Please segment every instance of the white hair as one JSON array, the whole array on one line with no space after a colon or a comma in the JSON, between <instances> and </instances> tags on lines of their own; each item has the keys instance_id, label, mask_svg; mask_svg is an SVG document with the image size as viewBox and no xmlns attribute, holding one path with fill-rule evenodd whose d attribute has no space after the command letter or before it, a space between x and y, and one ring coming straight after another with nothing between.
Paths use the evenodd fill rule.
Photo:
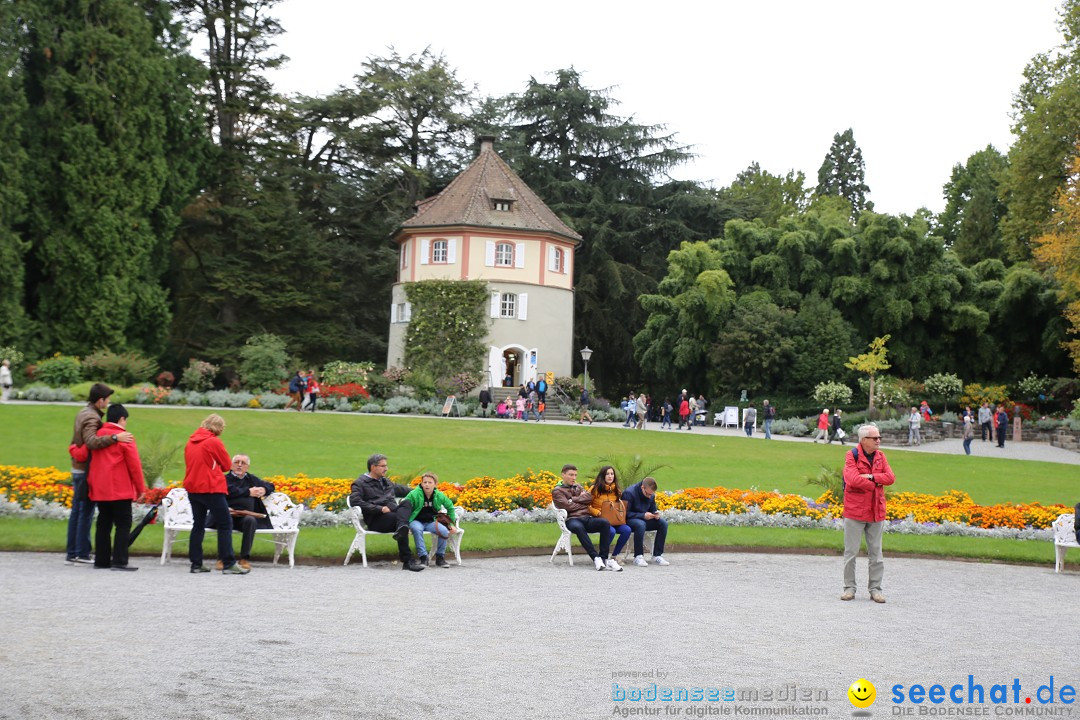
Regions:
<instances>
[{"instance_id":1,"label":"white hair","mask_svg":"<svg viewBox=\"0 0 1080 720\"><path fill-rule=\"evenodd\" d=\"M860 441L864 439L871 429L878 429L877 425L871 422L863 425L858 428L858 440Z\"/></svg>"}]
</instances>

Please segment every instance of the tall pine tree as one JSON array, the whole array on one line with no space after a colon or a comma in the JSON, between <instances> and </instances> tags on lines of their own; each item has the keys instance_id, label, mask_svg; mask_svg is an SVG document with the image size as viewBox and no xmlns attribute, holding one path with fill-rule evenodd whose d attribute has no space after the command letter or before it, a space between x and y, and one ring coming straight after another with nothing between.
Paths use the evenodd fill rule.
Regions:
<instances>
[{"instance_id":1,"label":"tall pine tree","mask_svg":"<svg viewBox=\"0 0 1080 720\"><path fill-rule=\"evenodd\" d=\"M818 183L814 194L820 196L832 195L845 198L852 206L852 218L856 218L864 210L873 210L873 203L867 199L870 189L865 182L865 165L861 151L854 139L853 131L850 127L846 132L834 134L834 140L818 172Z\"/></svg>"}]
</instances>

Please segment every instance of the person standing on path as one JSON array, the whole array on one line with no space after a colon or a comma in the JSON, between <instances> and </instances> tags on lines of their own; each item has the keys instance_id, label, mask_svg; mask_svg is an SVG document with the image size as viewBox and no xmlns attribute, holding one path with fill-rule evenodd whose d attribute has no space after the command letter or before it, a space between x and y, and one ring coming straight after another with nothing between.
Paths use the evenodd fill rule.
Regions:
<instances>
[{"instance_id":1,"label":"person standing on path","mask_svg":"<svg viewBox=\"0 0 1080 720\"><path fill-rule=\"evenodd\" d=\"M988 402L984 401L981 406L978 412L978 421L981 427L981 440L985 442L988 436L993 442L992 412L989 406Z\"/></svg>"},{"instance_id":2,"label":"person standing on path","mask_svg":"<svg viewBox=\"0 0 1080 720\"><path fill-rule=\"evenodd\" d=\"M966 455L971 455L971 445L974 435L974 421L972 415L970 414L964 417L963 426L963 447Z\"/></svg>"},{"instance_id":3,"label":"person standing on path","mask_svg":"<svg viewBox=\"0 0 1080 720\"><path fill-rule=\"evenodd\" d=\"M999 404L997 407L996 417L995 415L998 442L996 447L1005 448L1005 439L1008 426L1008 416L1003 405Z\"/></svg>"},{"instance_id":4,"label":"person standing on path","mask_svg":"<svg viewBox=\"0 0 1080 720\"><path fill-rule=\"evenodd\" d=\"M746 409L744 413L744 430L747 437L752 437L756 425L757 411L752 401Z\"/></svg>"},{"instance_id":5,"label":"person standing on path","mask_svg":"<svg viewBox=\"0 0 1080 720\"><path fill-rule=\"evenodd\" d=\"M13 385L13 378L10 369L10 361L4 358L0 364L0 402L7 402L9 396Z\"/></svg>"},{"instance_id":6,"label":"person standing on path","mask_svg":"<svg viewBox=\"0 0 1080 720\"><path fill-rule=\"evenodd\" d=\"M762 409L765 438L767 440L772 439L771 431L771 427L775 417L775 407L770 405L769 399L764 400Z\"/></svg>"},{"instance_id":7,"label":"person standing on path","mask_svg":"<svg viewBox=\"0 0 1080 720\"><path fill-rule=\"evenodd\" d=\"M921 445L921 428L922 416L916 407L911 407L908 420L909 424L909 429L908 446Z\"/></svg>"},{"instance_id":8,"label":"person standing on path","mask_svg":"<svg viewBox=\"0 0 1080 720\"><path fill-rule=\"evenodd\" d=\"M231 537L233 525L227 500L228 490L225 474L229 471L232 462L220 437L225 428L225 420L215 413L204 419L197 430L191 435L185 448L185 474L182 487L187 491L192 510L193 525L189 540L190 573L203 573L211 570L203 564L203 540L205 533L207 512L211 513L217 530L218 559L222 562L223 573L244 575L250 571L237 564Z\"/></svg>"},{"instance_id":9,"label":"person standing on path","mask_svg":"<svg viewBox=\"0 0 1080 720\"><path fill-rule=\"evenodd\" d=\"M590 425L593 423L593 419L589 410L589 394L587 388L583 388L579 401L581 409L579 419L577 424L582 424L587 418Z\"/></svg>"},{"instance_id":10,"label":"person standing on path","mask_svg":"<svg viewBox=\"0 0 1080 720\"><path fill-rule=\"evenodd\" d=\"M884 603L885 597L882 590L883 568L882 540L886 510L885 486L894 485L895 477L880 446L881 434L877 426L871 423L860 427L858 431L859 445L846 454L843 474L844 488L844 545L843 570L844 590L840 600L849 601L854 599L857 590L855 574L856 559L862 542L865 537L869 567L868 591L873 602Z\"/></svg>"}]
</instances>

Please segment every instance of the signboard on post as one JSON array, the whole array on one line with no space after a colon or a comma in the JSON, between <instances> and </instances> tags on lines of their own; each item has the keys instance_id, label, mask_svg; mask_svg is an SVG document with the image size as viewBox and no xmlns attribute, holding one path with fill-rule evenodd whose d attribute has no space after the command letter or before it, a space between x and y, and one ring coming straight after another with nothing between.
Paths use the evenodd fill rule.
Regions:
<instances>
[{"instance_id":1,"label":"signboard on post","mask_svg":"<svg viewBox=\"0 0 1080 720\"><path fill-rule=\"evenodd\" d=\"M739 420L739 408L736 406L725 406L723 413L723 427L738 427L739 425L738 418Z\"/></svg>"},{"instance_id":2,"label":"signboard on post","mask_svg":"<svg viewBox=\"0 0 1080 720\"><path fill-rule=\"evenodd\" d=\"M452 411L456 416L458 414L455 407L456 397L455 395L449 395L446 399L442 411L443 416L448 418Z\"/></svg>"}]
</instances>

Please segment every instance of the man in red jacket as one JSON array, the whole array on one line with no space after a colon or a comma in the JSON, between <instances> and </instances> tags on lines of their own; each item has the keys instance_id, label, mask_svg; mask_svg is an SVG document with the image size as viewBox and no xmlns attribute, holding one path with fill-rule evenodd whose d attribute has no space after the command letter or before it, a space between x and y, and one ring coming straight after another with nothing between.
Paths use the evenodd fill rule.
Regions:
<instances>
[{"instance_id":1,"label":"man in red jacket","mask_svg":"<svg viewBox=\"0 0 1080 720\"><path fill-rule=\"evenodd\" d=\"M844 560L843 565L844 589L841 599L847 601L856 597L855 565L861 542L865 536L869 565L869 579L868 588L871 599L878 603L885 603L881 585L883 576L882 538L886 513L885 487L895 483L895 477L884 454L880 449L881 435L877 425L870 423L861 426L858 431L859 445L845 455L844 479Z\"/></svg>"}]
</instances>

